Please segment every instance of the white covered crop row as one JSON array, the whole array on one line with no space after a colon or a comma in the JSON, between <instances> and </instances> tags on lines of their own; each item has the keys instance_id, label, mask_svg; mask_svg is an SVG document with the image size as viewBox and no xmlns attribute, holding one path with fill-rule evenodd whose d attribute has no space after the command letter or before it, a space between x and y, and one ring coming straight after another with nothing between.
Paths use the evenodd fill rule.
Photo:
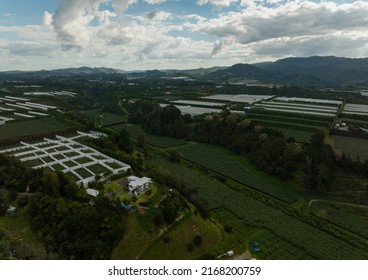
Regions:
<instances>
[{"instance_id":1,"label":"white covered crop row","mask_svg":"<svg viewBox=\"0 0 368 280\"><path fill-rule=\"evenodd\" d=\"M311 111L295 110L289 109L271 108L265 108L263 109L271 111L288 112L293 113L306 114L313 115L330 116L334 116L336 115L332 113L318 112Z\"/></svg>"},{"instance_id":2,"label":"white covered crop row","mask_svg":"<svg viewBox=\"0 0 368 280\"><path fill-rule=\"evenodd\" d=\"M307 111L320 112L331 113L335 113L337 112L337 108L327 109L315 108L312 106L308 107L294 106L276 105L270 104L258 103L253 105L255 105L255 107L270 108L290 109L295 110Z\"/></svg>"},{"instance_id":3,"label":"white covered crop row","mask_svg":"<svg viewBox=\"0 0 368 280\"><path fill-rule=\"evenodd\" d=\"M278 98L274 98L274 100L281 101L290 102L288 101L300 102L317 103L337 105L341 105L342 103L342 101L335 100L319 99L307 98L289 97L276 97Z\"/></svg>"},{"instance_id":4,"label":"white covered crop row","mask_svg":"<svg viewBox=\"0 0 368 280\"><path fill-rule=\"evenodd\" d=\"M97 175L104 175L102 174L95 174L87 167L98 164L109 170L114 174L131 169L130 165L127 164L114 159L101 153L94 149L79 143L75 140L82 137L90 137L94 138L107 137L104 134L95 132L86 133L78 132L78 135L70 138L66 138L61 136L56 136L56 139L50 139L44 138L44 141L34 144L21 142L22 145L14 148L0 150L0 153L9 153L16 157L20 157L21 161L41 160L42 164L33 167L36 168L48 167L54 171L53 165L58 164L65 168L61 171L65 173L69 172L75 175L80 180L76 183L83 183L86 187L88 182L94 181ZM82 168L92 176L84 178L75 171ZM75 160L82 158L88 158L88 162L81 164L75 161ZM72 167L67 166L65 163L70 161L71 161L76 165ZM120 168L112 168L108 163L117 165ZM52 159L52 162L47 162L43 159L47 157ZM69 153L75 153L76 155L69 157L65 155ZM64 159L57 159L55 155L62 155ZM63 148L63 150L54 150L59 148Z\"/></svg>"},{"instance_id":5,"label":"white covered crop row","mask_svg":"<svg viewBox=\"0 0 368 280\"><path fill-rule=\"evenodd\" d=\"M239 103L243 103L252 104L259 101L269 99L273 97L272 95L250 95L244 94L234 95L219 94L215 95L203 97L205 99L219 100L233 102Z\"/></svg>"},{"instance_id":6,"label":"white covered crop row","mask_svg":"<svg viewBox=\"0 0 368 280\"><path fill-rule=\"evenodd\" d=\"M196 105L209 106L222 106L226 105L225 103L221 103L209 102L202 101L186 100L176 100L171 102L171 103L180 104Z\"/></svg>"}]
</instances>

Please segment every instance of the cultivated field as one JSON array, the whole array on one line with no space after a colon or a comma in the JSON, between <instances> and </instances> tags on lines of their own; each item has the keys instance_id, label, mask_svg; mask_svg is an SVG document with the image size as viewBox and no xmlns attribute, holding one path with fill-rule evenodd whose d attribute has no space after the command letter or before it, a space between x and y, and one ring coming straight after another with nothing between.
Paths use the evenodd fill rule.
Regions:
<instances>
[{"instance_id":1,"label":"cultivated field","mask_svg":"<svg viewBox=\"0 0 368 280\"><path fill-rule=\"evenodd\" d=\"M251 119L255 122L282 132L286 138L292 137L299 142L308 142L312 134L317 130L321 128L328 128L335 117L339 108L340 101L293 98L279 97L281 98L275 98L270 101L264 101L254 104L253 108L247 112L247 117Z\"/></svg>"},{"instance_id":2,"label":"cultivated field","mask_svg":"<svg viewBox=\"0 0 368 280\"><path fill-rule=\"evenodd\" d=\"M10 139L18 137L23 137L23 136L43 134L55 132L59 132L70 128L70 126L60 122L55 119L51 118L45 118L43 119L38 119L23 121L8 123L4 125L0 125L0 140Z\"/></svg>"},{"instance_id":3,"label":"cultivated field","mask_svg":"<svg viewBox=\"0 0 368 280\"><path fill-rule=\"evenodd\" d=\"M166 137L162 137L155 135L145 133L144 132L138 125L124 124L118 124L120 125L116 125L110 126L110 128L118 132L122 129L126 129L129 133L131 137L136 138L138 137L139 133L144 133L144 134L146 136L146 140L147 144L158 147L162 148L166 148L176 146L183 145L187 143L185 140Z\"/></svg>"},{"instance_id":4,"label":"cultivated field","mask_svg":"<svg viewBox=\"0 0 368 280\"><path fill-rule=\"evenodd\" d=\"M103 175L107 173L116 174L122 171L127 171L131 166L111 158L93 149L79 143L75 140L82 137L89 137L98 138L104 136L97 134L80 133L76 136L69 138L58 136L54 139L45 139L44 141L30 144L23 142L21 146L10 148L0 149L0 153L11 155L18 158L23 162L34 168L42 168L47 167L54 171L61 171L72 176L73 179L76 178L78 183L87 183L95 180L95 176L99 175ZM117 168L110 167L113 162Z\"/></svg>"},{"instance_id":5,"label":"cultivated field","mask_svg":"<svg viewBox=\"0 0 368 280\"><path fill-rule=\"evenodd\" d=\"M269 180L267 180L265 175L261 176L260 172L255 173L255 170L250 170L243 165L239 160L239 156L232 155L227 151L219 147L202 144L193 144L195 145L180 147L177 149L183 156L186 159L205 168L213 171L238 182L248 186L256 190L286 202L294 202L298 197L288 188L287 184L273 177L274 181L278 181L278 184Z\"/></svg>"},{"instance_id":6,"label":"cultivated field","mask_svg":"<svg viewBox=\"0 0 368 280\"><path fill-rule=\"evenodd\" d=\"M358 157L361 162L367 161L368 157L368 140L359 138L348 137L333 135L332 137L334 141L334 145L336 150L341 153L343 152L353 160L356 160Z\"/></svg>"}]
</instances>

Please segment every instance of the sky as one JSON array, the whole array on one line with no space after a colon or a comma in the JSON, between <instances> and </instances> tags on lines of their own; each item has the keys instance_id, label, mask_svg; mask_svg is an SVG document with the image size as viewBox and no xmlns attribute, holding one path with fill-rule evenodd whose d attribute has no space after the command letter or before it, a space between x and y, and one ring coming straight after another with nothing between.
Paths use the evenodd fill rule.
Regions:
<instances>
[{"instance_id":1,"label":"sky","mask_svg":"<svg viewBox=\"0 0 368 280\"><path fill-rule=\"evenodd\" d=\"M127 70L170 69L188 69L217 66L228 66L238 63L255 63L293 57L326 56L330 55L356 58L368 57L368 1L340 0L313 1L309 0L139 0L0 0L0 71L15 70L33 70L88 66L93 67L108 67Z\"/></svg>"}]
</instances>

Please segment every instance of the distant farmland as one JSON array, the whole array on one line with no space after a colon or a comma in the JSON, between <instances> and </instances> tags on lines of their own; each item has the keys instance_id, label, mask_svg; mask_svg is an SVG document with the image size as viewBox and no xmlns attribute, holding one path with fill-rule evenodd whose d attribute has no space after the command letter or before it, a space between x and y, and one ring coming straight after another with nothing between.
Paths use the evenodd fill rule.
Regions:
<instances>
[{"instance_id":1,"label":"distant farmland","mask_svg":"<svg viewBox=\"0 0 368 280\"><path fill-rule=\"evenodd\" d=\"M247 117L259 124L279 131L284 134L285 138L293 137L298 142L308 142L315 131L321 128L328 128L332 122L339 108L340 101L310 99L276 98L271 101L264 101L254 104L253 108L247 112Z\"/></svg>"},{"instance_id":2,"label":"distant farmland","mask_svg":"<svg viewBox=\"0 0 368 280\"><path fill-rule=\"evenodd\" d=\"M0 125L0 140L2 140L20 137L31 135L44 134L52 132L56 132L68 129L70 126L62 123L54 119L50 118L43 119L37 119L33 120L8 123L4 125Z\"/></svg>"},{"instance_id":3,"label":"distant farmland","mask_svg":"<svg viewBox=\"0 0 368 280\"><path fill-rule=\"evenodd\" d=\"M368 140L359 138L348 137L333 135L332 137L334 141L335 147L339 152L343 152L353 160L355 160L359 157L360 161L363 162L367 160L368 158Z\"/></svg>"}]
</instances>

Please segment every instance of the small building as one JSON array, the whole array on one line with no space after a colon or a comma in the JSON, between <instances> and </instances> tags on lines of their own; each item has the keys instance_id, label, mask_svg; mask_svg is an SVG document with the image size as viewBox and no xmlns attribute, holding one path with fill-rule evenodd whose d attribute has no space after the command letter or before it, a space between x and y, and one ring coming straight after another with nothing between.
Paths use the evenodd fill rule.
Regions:
<instances>
[{"instance_id":1,"label":"small building","mask_svg":"<svg viewBox=\"0 0 368 280\"><path fill-rule=\"evenodd\" d=\"M234 255L234 251L231 250L227 252L226 255L229 256L229 257Z\"/></svg>"},{"instance_id":2,"label":"small building","mask_svg":"<svg viewBox=\"0 0 368 280\"><path fill-rule=\"evenodd\" d=\"M86 190L87 194L93 197L97 197L99 195L99 191L94 189L88 188Z\"/></svg>"},{"instance_id":3,"label":"small building","mask_svg":"<svg viewBox=\"0 0 368 280\"><path fill-rule=\"evenodd\" d=\"M128 179L128 187L129 193L136 195L137 195L144 192L146 190L152 186L152 179L147 177L141 177L141 178L134 176L130 176L126 179Z\"/></svg>"}]
</instances>

